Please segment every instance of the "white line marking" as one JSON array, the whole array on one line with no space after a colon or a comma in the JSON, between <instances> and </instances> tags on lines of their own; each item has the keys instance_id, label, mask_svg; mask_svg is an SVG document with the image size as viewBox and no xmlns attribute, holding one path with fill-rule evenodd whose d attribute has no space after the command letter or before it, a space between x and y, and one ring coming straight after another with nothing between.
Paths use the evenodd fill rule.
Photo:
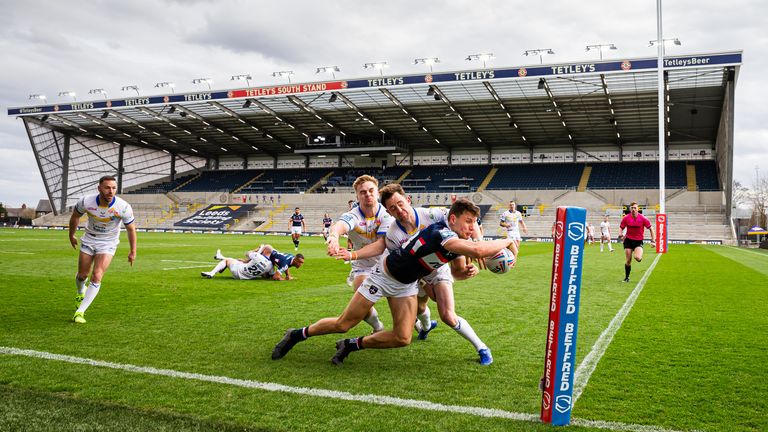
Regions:
<instances>
[{"instance_id":1,"label":"white line marking","mask_svg":"<svg viewBox=\"0 0 768 432\"><path fill-rule=\"evenodd\" d=\"M42 238L44 239L24 238L19 238L17 239L0 239L0 242L15 242L42 241L54 241L58 242L63 240L57 239L48 239Z\"/></svg>"},{"instance_id":2,"label":"white line marking","mask_svg":"<svg viewBox=\"0 0 768 432\"><path fill-rule=\"evenodd\" d=\"M273 383L239 379L222 376L208 375L110 362L44 352L0 346L0 354L23 356L113 369L136 373L162 376L230 385L267 391L289 393L309 396L402 407L433 411L447 412L494 418L499 418L531 422L539 422L539 416L535 414L519 413L496 409L455 405L447 405L426 401L368 394L356 394L340 391L302 387L296 387ZM571 424L617 431L646 432L681 432L656 426L573 418Z\"/></svg>"},{"instance_id":3,"label":"white line marking","mask_svg":"<svg viewBox=\"0 0 768 432\"><path fill-rule=\"evenodd\" d=\"M646 282L663 254L658 254L634 289L630 294L623 305L592 347L591 351L585 357L575 372L574 382L573 403L574 405L581 395L597 365L612 341L614 336L621 326L624 320L633 306L637 298L643 289Z\"/></svg>"},{"instance_id":4,"label":"white line marking","mask_svg":"<svg viewBox=\"0 0 768 432\"><path fill-rule=\"evenodd\" d=\"M752 254L757 255L764 257L768 257L768 254L745 249L737 247L732 246L728 246L729 249L733 249Z\"/></svg>"},{"instance_id":5,"label":"white line marking","mask_svg":"<svg viewBox=\"0 0 768 432\"><path fill-rule=\"evenodd\" d=\"M35 253L27 252L23 252L5 251L0 251L0 253L9 254L29 255L33 255Z\"/></svg>"},{"instance_id":6,"label":"white line marking","mask_svg":"<svg viewBox=\"0 0 768 432\"><path fill-rule=\"evenodd\" d=\"M169 268L162 268L163 271L172 270L182 269L201 268L209 268L211 267L210 264L208 265L204 265L188 266Z\"/></svg>"},{"instance_id":7,"label":"white line marking","mask_svg":"<svg viewBox=\"0 0 768 432\"><path fill-rule=\"evenodd\" d=\"M161 262L165 262L184 263L203 264L209 264L213 262L214 261L209 261L203 262L199 261L179 260L160 260Z\"/></svg>"}]
</instances>

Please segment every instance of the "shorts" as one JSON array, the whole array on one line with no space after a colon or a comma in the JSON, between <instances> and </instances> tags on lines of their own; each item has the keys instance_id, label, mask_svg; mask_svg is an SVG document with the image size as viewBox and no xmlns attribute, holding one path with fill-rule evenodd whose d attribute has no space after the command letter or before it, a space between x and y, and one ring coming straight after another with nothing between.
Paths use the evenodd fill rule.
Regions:
<instances>
[{"instance_id":1,"label":"shorts","mask_svg":"<svg viewBox=\"0 0 768 432\"><path fill-rule=\"evenodd\" d=\"M119 243L119 239L105 241L101 240L91 239L86 235L81 238L80 252L84 253L91 256L99 254L105 254L113 256Z\"/></svg>"},{"instance_id":2,"label":"shorts","mask_svg":"<svg viewBox=\"0 0 768 432\"><path fill-rule=\"evenodd\" d=\"M520 234L519 231L507 231L507 238L516 240L521 241L522 239Z\"/></svg>"},{"instance_id":3,"label":"shorts","mask_svg":"<svg viewBox=\"0 0 768 432\"><path fill-rule=\"evenodd\" d=\"M445 282L452 285L454 283L454 279L451 273L450 265L445 264L428 275L420 279L425 283L433 285L441 282ZM427 293L421 285L419 285L419 289L418 296L423 297L427 295Z\"/></svg>"},{"instance_id":4,"label":"shorts","mask_svg":"<svg viewBox=\"0 0 768 432\"><path fill-rule=\"evenodd\" d=\"M394 279L384 272L383 268L377 265L370 274L360 286L357 290L360 294L370 301L375 303L383 297L403 297L416 296L419 290L417 281L408 284L404 284Z\"/></svg>"},{"instance_id":5,"label":"shorts","mask_svg":"<svg viewBox=\"0 0 768 432\"><path fill-rule=\"evenodd\" d=\"M328 227L324 227L322 230L323 235L329 235L330 233L330 228Z\"/></svg>"},{"instance_id":6,"label":"shorts","mask_svg":"<svg viewBox=\"0 0 768 432\"><path fill-rule=\"evenodd\" d=\"M639 247L642 248L643 246L643 241L641 240L634 240L625 238L623 242L624 248L625 249L629 249L633 250Z\"/></svg>"},{"instance_id":7,"label":"shorts","mask_svg":"<svg viewBox=\"0 0 768 432\"><path fill-rule=\"evenodd\" d=\"M229 265L229 269L234 279L243 280L251 280L263 277L268 274L269 274L273 267L272 263L266 256L259 254L254 257L250 263L244 263L240 261L236 261Z\"/></svg>"},{"instance_id":8,"label":"shorts","mask_svg":"<svg viewBox=\"0 0 768 432\"><path fill-rule=\"evenodd\" d=\"M388 254L385 250L385 253L378 257L351 261L352 269L349 274L347 279L347 283L350 287L354 288L354 279L360 276L369 276L372 272L373 268L377 266L380 259Z\"/></svg>"},{"instance_id":9,"label":"shorts","mask_svg":"<svg viewBox=\"0 0 768 432\"><path fill-rule=\"evenodd\" d=\"M302 234L302 227L300 226L292 226L291 229L291 234Z\"/></svg>"}]
</instances>

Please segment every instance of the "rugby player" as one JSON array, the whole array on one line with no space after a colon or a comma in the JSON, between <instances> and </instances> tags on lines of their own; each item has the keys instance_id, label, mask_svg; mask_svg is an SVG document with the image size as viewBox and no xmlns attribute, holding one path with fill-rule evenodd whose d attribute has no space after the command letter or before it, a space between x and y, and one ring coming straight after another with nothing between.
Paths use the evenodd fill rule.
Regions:
<instances>
[{"instance_id":1,"label":"rugby player","mask_svg":"<svg viewBox=\"0 0 768 432\"><path fill-rule=\"evenodd\" d=\"M121 221L126 228L129 245L128 262L132 266L135 260L137 251L137 238L133 212L130 204L116 196L117 186L116 178L112 176L102 176L99 180L96 194L83 197L76 204L69 222L69 239L73 248L77 248L78 240L75 236L80 219L84 214L88 217L85 233L81 238L76 282L77 292L77 309L73 317L74 323L85 324L84 314L99 292L102 279L111 262L119 242ZM86 280L91 272L87 287Z\"/></svg>"},{"instance_id":2,"label":"rugby player","mask_svg":"<svg viewBox=\"0 0 768 432\"><path fill-rule=\"evenodd\" d=\"M289 280L293 279L289 272L289 267L300 268L304 261L304 256L300 254L293 255L280 253L270 245L261 245L259 248L246 252L246 259L237 259L225 257L217 250L214 258L220 261L210 272L201 272L202 277L210 279L214 277L216 273L220 273L228 268L233 278L241 280L248 280L271 277L274 280Z\"/></svg>"},{"instance_id":3,"label":"rugby player","mask_svg":"<svg viewBox=\"0 0 768 432\"><path fill-rule=\"evenodd\" d=\"M643 257L643 249L644 229L648 228L651 238L651 246L655 248L655 236L654 231L650 222L645 216L639 213L639 208L636 202L630 203L630 213L623 217L620 224L620 228L622 231L626 229L626 234L623 235L623 242L625 253L625 277L624 282L629 282L629 278L631 271L631 265L633 256L637 262L641 262ZM622 240L621 234L618 241Z\"/></svg>"}]
</instances>

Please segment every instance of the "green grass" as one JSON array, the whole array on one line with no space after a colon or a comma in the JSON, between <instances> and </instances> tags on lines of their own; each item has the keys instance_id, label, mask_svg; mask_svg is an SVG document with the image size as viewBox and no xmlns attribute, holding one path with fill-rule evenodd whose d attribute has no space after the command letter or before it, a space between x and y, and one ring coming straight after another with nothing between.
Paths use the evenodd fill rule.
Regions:
<instances>
[{"instance_id":1,"label":"green grass","mask_svg":"<svg viewBox=\"0 0 768 432\"><path fill-rule=\"evenodd\" d=\"M476 278L456 283L456 308L494 352L494 365L482 368L470 344L442 324L427 339L398 350L367 350L352 354L341 369L330 364L336 336L317 337L299 345L281 361L271 361L270 351L286 328L301 326L342 311L353 291L344 283L350 266L326 257L321 238L303 238L300 251L308 258L303 268L292 271L296 281L236 281L223 274L210 281L199 277L200 268L162 270L166 268L205 265L171 260L210 263L217 247L228 256L239 256L262 241L292 253L290 237L139 233L139 254L133 269L126 264L127 243L124 239L82 327L72 324L77 252L70 248L64 231L0 230L0 294L5 302L0 327L0 346L29 349L113 362L265 382L537 414L540 397L537 386L542 370L551 261L551 244L524 244L517 269L504 276L483 272ZM726 247L673 245L656 267L645 288L591 378L572 415L577 418L701 430L768 430L765 383L768 322L768 257ZM435 430L550 430L548 426L535 423L420 410L273 392L10 355L0 355L0 430L106 430L119 423L134 430ZM623 284L623 251L600 253L597 247L586 249L577 352L577 362L585 357L655 257L649 250L643 263L633 264L632 284ZM377 306L386 325L392 322L385 301ZM349 334L366 335L370 329L362 323Z\"/></svg>"}]
</instances>

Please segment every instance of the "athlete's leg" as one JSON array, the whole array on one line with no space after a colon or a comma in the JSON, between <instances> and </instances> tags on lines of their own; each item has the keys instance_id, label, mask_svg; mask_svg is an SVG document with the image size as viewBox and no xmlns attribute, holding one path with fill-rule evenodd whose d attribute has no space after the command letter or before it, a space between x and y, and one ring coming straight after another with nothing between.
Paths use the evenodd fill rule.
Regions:
<instances>
[{"instance_id":1,"label":"athlete's leg","mask_svg":"<svg viewBox=\"0 0 768 432\"><path fill-rule=\"evenodd\" d=\"M455 303L452 283L441 281L434 286L435 295L441 320L470 342L476 350L484 349L488 347L482 342L468 322L455 313Z\"/></svg>"},{"instance_id":2,"label":"athlete's leg","mask_svg":"<svg viewBox=\"0 0 768 432\"><path fill-rule=\"evenodd\" d=\"M643 258L643 247L639 246L634 249L634 258L637 262L641 262Z\"/></svg>"},{"instance_id":3,"label":"athlete's leg","mask_svg":"<svg viewBox=\"0 0 768 432\"><path fill-rule=\"evenodd\" d=\"M380 331L384 329L384 325L379 318L378 313L375 307L374 308L372 303L369 312L365 316L363 320L371 326L374 332ZM355 277L353 281L353 288L355 293L357 293L357 290L367 277L367 275L362 274Z\"/></svg>"}]
</instances>

